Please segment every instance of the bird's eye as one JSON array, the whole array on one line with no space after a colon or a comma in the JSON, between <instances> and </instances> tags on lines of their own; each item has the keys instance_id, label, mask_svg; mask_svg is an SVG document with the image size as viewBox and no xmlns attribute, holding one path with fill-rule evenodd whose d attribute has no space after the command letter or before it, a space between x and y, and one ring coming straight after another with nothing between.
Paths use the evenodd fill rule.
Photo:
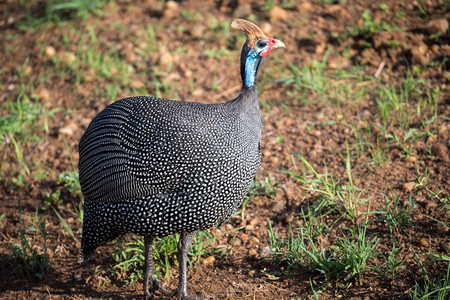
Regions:
<instances>
[{"instance_id":1,"label":"bird's eye","mask_svg":"<svg viewBox=\"0 0 450 300\"><path fill-rule=\"evenodd\" d=\"M259 40L257 43L257 47L261 49L262 48L266 47L267 43L267 41L263 40Z\"/></svg>"}]
</instances>

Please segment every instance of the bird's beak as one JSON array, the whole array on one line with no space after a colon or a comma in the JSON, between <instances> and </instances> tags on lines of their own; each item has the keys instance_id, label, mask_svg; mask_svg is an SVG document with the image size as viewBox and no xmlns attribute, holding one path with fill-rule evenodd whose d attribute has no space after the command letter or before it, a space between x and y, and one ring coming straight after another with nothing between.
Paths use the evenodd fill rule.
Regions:
<instances>
[{"instance_id":1,"label":"bird's beak","mask_svg":"<svg viewBox=\"0 0 450 300\"><path fill-rule=\"evenodd\" d=\"M282 41L275 39L275 43L273 44L272 49L281 48L286 48L285 44Z\"/></svg>"}]
</instances>

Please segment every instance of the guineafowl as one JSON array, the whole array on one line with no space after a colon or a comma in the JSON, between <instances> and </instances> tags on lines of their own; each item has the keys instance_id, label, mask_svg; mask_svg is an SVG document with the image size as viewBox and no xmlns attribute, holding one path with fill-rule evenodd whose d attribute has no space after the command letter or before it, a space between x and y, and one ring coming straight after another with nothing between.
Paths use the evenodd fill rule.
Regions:
<instances>
[{"instance_id":1,"label":"guineafowl","mask_svg":"<svg viewBox=\"0 0 450 300\"><path fill-rule=\"evenodd\" d=\"M144 96L126 98L109 105L94 118L86 130L79 143L79 177L84 199L84 214L81 249L81 260L85 259L100 245L128 232L144 236L145 247L144 288L145 295L152 299L152 293L158 290L166 296L176 296L180 299L192 299L187 292L186 279L186 258L192 239L196 232L226 222L236 210L249 190L256 171L261 162L260 144L262 124L258 103L258 91L255 78L265 57L274 49L285 46L283 42L267 36L254 24L246 20L236 19L231 23L231 27L243 31L247 38L241 52L240 69L243 85L240 93L234 100L218 104L204 104L169 100ZM179 262L179 285L174 293L162 287L153 274L152 247L152 238L166 236L180 232L177 255Z\"/></svg>"}]
</instances>

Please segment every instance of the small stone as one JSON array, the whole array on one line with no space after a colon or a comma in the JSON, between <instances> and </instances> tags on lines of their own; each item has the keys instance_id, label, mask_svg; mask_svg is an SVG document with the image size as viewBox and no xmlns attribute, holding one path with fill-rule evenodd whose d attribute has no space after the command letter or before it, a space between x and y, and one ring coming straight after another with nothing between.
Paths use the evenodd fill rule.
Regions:
<instances>
[{"instance_id":1,"label":"small stone","mask_svg":"<svg viewBox=\"0 0 450 300\"><path fill-rule=\"evenodd\" d=\"M256 256L257 254L257 250L253 248L251 249L250 249L248 254L250 255L248 256Z\"/></svg>"},{"instance_id":2,"label":"small stone","mask_svg":"<svg viewBox=\"0 0 450 300\"><path fill-rule=\"evenodd\" d=\"M204 89L200 88L202 87L197 87L197 89L196 87L192 93L192 96L197 97L201 96L205 93Z\"/></svg>"},{"instance_id":3,"label":"small stone","mask_svg":"<svg viewBox=\"0 0 450 300\"><path fill-rule=\"evenodd\" d=\"M438 224L435 225L435 229L436 233L444 235L444 234L448 234L449 230L449 227L443 224L438 223Z\"/></svg>"},{"instance_id":4,"label":"small stone","mask_svg":"<svg viewBox=\"0 0 450 300\"><path fill-rule=\"evenodd\" d=\"M134 80L130 82L130 86L134 88L139 89L143 88L145 86L144 82L143 82L139 80Z\"/></svg>"},{"instance_id":5,"label":"small stone","mask_svg":"<svg viewBox=\"0 0 450 300\"><path fill-rule=\"evenodd\" d=\"M432 146L431 150L434 155L440 158L444 161L448 162L449 161L449 157L448 148L443 144L439 142L435 142Z\"/></svg>"},{"instance_id":6,"label":"small stone","mask_svg":"<svg viewBox=\"0 0 450 300\"><path fill-rule=\"evenodd\" d=\"M290 223L294 221L294 215L292 214L290 214L286 216L285 221L286 223Z\"/></svg>"},{"instance_id":7,"label":"small stone","mask_svg":"<svg viewBox=\"0 0 450 300\"><path fill-rule=\"evenodd\" d=\"M409 162L415 163L417 160L418 159L414 156L408 156L407 159Z\"/></svg>"},{"instance_id":8,"label":"small stone","mask_svg":"<svg viewBox=\"0 0 450 300\"><path fill-rule=\"evenodd\" d=\"M286 206L284 202L278 201L276 202L272 205L271 210L275 213L281 213L285 211L286 210Z\"/></svg>"},{"instance_id":9,"label":"small stone","mask_svg":"<svg viewBox=\"0 0 450 300\"><path fill-rule=\"evenodd\" d=\"M194 38L199 39L203 37L204 33L206 28L204 26L200 25L196 25L192 27L190 31L190 35Z\"/></svg>"},{"instance_id":10,"label":"small stone","mask_svg":"<svg viewBox=\"0 0 450 300\"><path fill-rule=\"evenodd\" d=\"M272 252L271 248L268 246L266 246L262 248L260 252L260 254L262 257L266 257L269 256Z\"/></svg>"},{"instance_id":11,"label":"small stone","mask_svg":"<svg viewBox=\"0 0 450 300\"><path fill-rule=\"evenodd\" d=\"M328 59L327 63L330 68L339 69L343 69L348 68L351 64L350 58L338 56L333 56Z\"/></svg>"},{"instance_id":12,"label":"small stone","mask_svg":"<svg viewBox=\"0 0 450 300\"><path fill-rule=\"evenodd\" d=\"M66 125L58 130L59 134L68 136L72 136L75 131L77 130L78 126L73 121L69 121Z\"/></svg>"},{"instance_id":13,"label":"small stone","mask_svg":"<svg viewBox=\"0 0 450 300\"><path fill-rule=\"evenodd\" d=\"M36 95L38 98L39 99L47 102L51 100L51 95L49 91L45 88L42 88L37 91Z\"/></svg>"},{"instance_id":14,"label":"small stone","mask_svg":"<svg viewBox=\"0 0 450 300\"><path fill-rule=\"evenodd\" d=\"M288 15L287 11L282 8L277 6L273 6L269 11L269 15L270 19L274 21L278 21L287 19Z\"/></svg>"},{"instance_id":15,"label":"small stone","mask_svg":"<svg viewBox=\"0 0 450 300\"><path fill-rule=\"evenodd\" d=\"M257 238L253 236L253 237L250 238L250 243L253 245L258 245L260 244L260 240Z\"/></svg>"},{"instance_id":16,"label":"small stone","mask_svg":"<svg viewBox=\"0 0 450 300\"><path fill-rule=\"evenodd\" d=\"M215 258L214 256L210 256L201 260L201 264L205 266L210 265L211 265L215 262Z\"/></svg>"},{"instance_id":17,"label":"small stone","mask_svg":"<svg viewBox=\"0 0 450 300\"><path fill-rule=\"evenodd\" d=\"M309 11L312 10L313 7L311 3L306 1L307 2L300 3L302 4L297 5L297 9L300 13L304 13Z\"/></svg>"},{"instance_id":18,"label":"small stone","mask_svg":"<svg viewBox=\"0 0 450 300\"><path fill-rule=\"evenodd\" d=\"M262 23L261 27L260 27L262 31L266 34L270 36L272 32L272 25L270 23L266 22L265 22L263 23Z\"/></svg>"},{"instance_id":19,"label":"small stone","mask_svg":"<svg viewBox=\"0 0 450 300\"><path fill-rule=\"evenodd\" d=\"M166 66L173 62L174 60L172 54L166 51L162 53L161 53L159 57L159 64L165 66Z\"/></svg>"},{"instance_id":20,"label":"small stone","mask_svg":"<svg viewBox=\"0 0 450 300\"><path fill-rule=\"evenodd\" d=\"M244 240L244 242L248 240L249 239L249 235L244 233L242 233L240 237L243 242Z\"/></svg>"},{"instance_id":21,"label":"small stone","mask_svg":"<svg viewBox=\"0 0 450 300\"><path fill-rule=\"evenodd\" d=\"M438 128L438 136L445 140L448 139L448 133L446 124L441 124Z\"/></svg>"},{"instance_id":22,"label":"small stone","mask_svg":"<svg viewBox=\"0 0 450 300\"><path fill-rule=\"evenodd\" d=\"M415 182L406 182L408 183L404 183L403 186L402 186L405 191L410 192L414 189L415 185Z\"/></svg>"},{"instance_id":23,"label":"small stone","mask_svg":"<svg viewBox=\"0 0 450 300\"><path fill-rule=\"evenodd\" d=\"M50 57L54 57L56 53L56 52L55 48L51 46L47 46L45 50L45 55L50 58Z\"/></svg>"},{"instance_id":24,"label":"small stone","mask_svg":"<svg viewBox=\"0 0 450 300\"><path fill-rule=\"evenodd\" d=\"M426 24L425 28L428 32L432 34L440 32L445 34L447 31L449 27L449 23L445 18L441 18L439 19L435 19L430 21Z\"/></svg>"},{"instance_id":25,"label":"small stone","mask_svg":"<svg viewBox=\"0 0 450 300\"><path fill-rule=\"evenodd\" d=\"M251 223L249 224L254 226L259 224L260 222L261 221L257 218L253 218L250 222Z\"/></svg>"},{"instance_id":26,"label":"small stone","mask_svg":"<svg viewBox=\"0 0 450 300\"><path fill-rule=\"evenodd\" d=\"M163 15L163 17L168 18L172 18L177 16L179 9L179 4L175 1L167 1L164 6Z\"/></svg>"},{"instance_id":27,"label":"small stone","mask_svg":"<svg viewBox=\"0 0 450 300\"><path fill-rule=\"evenodd\" d=\"M84 73L83 80L86 82L91 82L95 80L96 78L96 73L94 68L90 68Z\"/></svg>"},{"instance_id":28,"label":"small stone","mask_svg":"<svg viewBox=\"0 0 450 300\"><path fill-rule=\"evenodd\" d=\"M31 74L33 70L31 66L30 65L26 65L28 66L25 66L24 70L24 74L26 75L30 75Z\"/></svg>"},{"instance_id":29,"label":"small stone","mask_svg":"<svg viewBox=\"0 0 450 300\"><path fill-rule=\"evenodd\" d=\"M81 273L75 273L74 278L77 280L81 279Z\"/></svg>"},{"instance_id":30,"label":"small stone","mask_svg":"<svg viewBox=\"0 0 450 300\"><path fill-rule=\"evenodd\" d=\"M243 18L247 17L252 13L252 9L250 3L242 3L238 5L234 11L234 13L235 17L239 18Z\"/></svg>"},{"instance_id":31,"label":"small stone","mask_svg":"<svg viewBox=\"0 0 450 300\"><path fill-rule=\"evenodd\" d=\"M416 47L419 53L423 55L426 54L426 53L428 49L427 45L426 44L422 42L423 43L421 43Z\"/></svg>"},{"instance_id":32,"label":"small stone","mask_svg":"<svg viewBox=\"0 0 450 300\"><path fill-rule=\"evenodd\" d=\"M244 227L246 228L244 229L246 232L249 231L253 231L254 230L254 226L252 225L248 225Z\"/></svg>"},{"instance_id":33,"label":"small stone","mask_svg":"<svg viewBox=\"0 0 450 300\"><path fill-rule=\"evenodd\" d=\"M430 211L433 210L435 210L438 206L438 204L434 201L427 201L426 204L426 209Z\"/></svg>"},{"instance_id":34,"label":"small stone","mask_svg":"<svg viewBox=\"0 0 450 300\"><path fill-rule=\"evenodd\" d=\"M415 64L423 65L427 63L427 59L425 55L420 52L420 49L419 49L415 47L412 50L411 48L412 62Z\"/></svg>"},{"instance_id":35,"label":"small stone","mask_svg":"<svg viewBox=\"0 0 450 300\"><path fill-rule=\"evenodd\" d=\"M318 54L323 54L325 52L326 48L326 44L322 43L320 44L318 44L315 49L315 53Z\"/></svg>"},{"instance_id":36,"label":"small stone","mask_svg":"<svg viewBox=\"0 0 450 300\"><path fill-rule=\"evenodd\" d=\"M64 51L58 54L58 58L63 62L67 64L72 64L76 59L76 55L72 52L66 51Z\"/></svg>"},{"instance_id":37,"label":"small stone","mask_svg":"<svg viewBox=\"0 0 450 300\"><path fill-rule=\"evenodd\" d=\"M419 241L420 245L424 247L429 247L429 245L428 241L424 238L420 238Z\"/></svg>"},{"instance_id":38,"label":"small stone","mask_svg":"<svg viewBox=\"0 0 450 300\"><path fill-rule=\"evenodd\" d=\"M254 270L250 270L248 273L248 275L254 277L252 276L256 275L256 271Z\"/></svg>"}]
</instances>

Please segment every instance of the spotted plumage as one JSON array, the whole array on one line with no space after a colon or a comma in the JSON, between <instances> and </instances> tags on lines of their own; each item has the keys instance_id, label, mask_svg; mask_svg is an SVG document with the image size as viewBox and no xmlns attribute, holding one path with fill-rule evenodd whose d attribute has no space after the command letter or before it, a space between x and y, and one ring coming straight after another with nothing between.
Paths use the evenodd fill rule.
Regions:
<instances>
[{"instance_id":1,"label":"spotted plumage","mask_svg":"<svg viewBox=\"0 0 450 300\"><path fill-rule=\"evenodd\" d=\"M100 245L130 231L146 237L146 258L144 289L149 297L148 282L151 278L154 286L165 294L169 294L154 277L151 259L151 239L182 232L179 247L180 273L180 284L176 293L180 299L189 299L186 289L185 262L187 249L195 232L226 222L238 207L249 189L256 171L260 164L260 144L262 125L258 104L258 91L254 81L264 56L274 48L285 46L279 41L265 38L259 42L255 42L255 48L247 46L249 35L241 54L241 72L243 87L239 96L229 102L218 104L204 104L169 100L145 96L125 98L108 106L95 117L84 134L79 145L80 158L79 163L80 182L85 199L82 244L82 258L87 257ZM233 21L250 29L255 24L242 20ZM259 28L252 31L251 39L257 38Z\"/></svg>"}]
</instances>

